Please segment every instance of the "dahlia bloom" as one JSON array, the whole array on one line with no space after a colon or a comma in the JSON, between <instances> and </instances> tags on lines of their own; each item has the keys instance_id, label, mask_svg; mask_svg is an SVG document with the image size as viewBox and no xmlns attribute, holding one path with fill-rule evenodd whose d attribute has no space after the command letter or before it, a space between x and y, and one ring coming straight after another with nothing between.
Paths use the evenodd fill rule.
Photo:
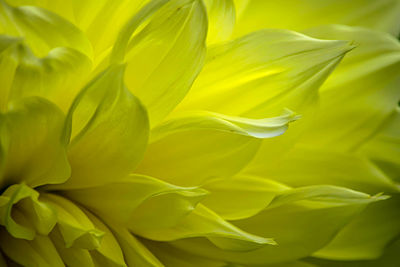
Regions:
<instances>
[{"instance_id":1,"label":"dahlia bloom","mask_svg":"<svg viewBox=\"0 0 400 267\"><path fill-rule=\"evenodd\" d=\"M169 0L104 0L68 1L0 0L0 266L212 266L272 266L276 267L357 266L397 266L400 229L400 126L400 62L399 25L400 5L399 0L353 1Z\"/></svg>"}]
</instances>

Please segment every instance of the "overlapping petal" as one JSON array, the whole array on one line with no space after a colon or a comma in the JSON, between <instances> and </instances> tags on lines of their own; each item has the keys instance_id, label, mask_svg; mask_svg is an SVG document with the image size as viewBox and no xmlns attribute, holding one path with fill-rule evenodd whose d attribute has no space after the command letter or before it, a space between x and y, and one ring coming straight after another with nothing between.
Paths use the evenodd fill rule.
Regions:
<instances>
[{"instance_id":1,"label":"overlapping petal","mask_svg":"<svg viewBox=\"0 0 400 267\"><path fill-rule=\"evenodd\" d=\"M252 159L260 144L261 139L272 137L282 134L287 128L289 123L297 118L294 113L288 111L283 115L275 118L255 119L223 115L215 113L199 111L184 113L164 122L152 130L151 141L143 160L135 171L141 173L159 178L175 184L187 186L199 185L208 179L228 177L236 173L241 169Z\"/></svg>"}]
</instances>

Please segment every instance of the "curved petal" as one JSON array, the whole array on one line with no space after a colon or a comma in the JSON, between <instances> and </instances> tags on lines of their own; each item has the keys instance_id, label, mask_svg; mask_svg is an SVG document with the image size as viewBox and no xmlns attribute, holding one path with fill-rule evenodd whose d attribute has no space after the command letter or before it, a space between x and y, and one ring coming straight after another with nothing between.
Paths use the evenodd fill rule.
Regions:
<instances>
[{"instance_id":1,"label":"curved petal","mask_svg":"<svg viewBox=\"0 0 400 267\"><path fill-rule=\"evenodd\" d=\"M101 241L105 233L95 227L92 222L82 210L72 202L63 197L47 193L41 195L42 201L43 201L54 208L57 212L57 222L58 228L65 242L65 247L67 248L71 247L87 249L95 249L100 247Z\"/></svg>"},{"instance_id":2,"label":"curved petal","mask_svg":"<svg viewBox=\"0 0 400 267\"><path fill-rule=\"evenodd\" d=\"M201 68L205 54L205 44L207 25L206 12L202 2L198 0L172 0L160 8L149 20L147 24L140 24L135 27L142 26L141 30L133 35L129 43L126 56L127 64L125 79L128 87L145 105L149 111L151 125L155 125L167 115L182 99L186 94ZM132 33L122 31L121 34L128 34ZM114 50L119 49L118 42ZM123 35L119 39L124 39Z\"/></svg>"},{"instance_id":3,"label":"curved petal","mask_svg":"<svg viewBox=\"0 0 400 267\"><path fill-rule=\"evenodd\" d=\"M319 38L334 38L354 41L357 46L344 60L321 88L321 99L318 115L304 138L304 142L312 146L320 147L329 146L334 149L344 151L353 151L374 135L397 108L400 97L400 44L397 39L387 34L360 28L335 25L331 25L309 30L308 33Z\"/></svg>"},{"instance_id":4,"label":"curved petal","mask_svg":"<svg viewBox=\"0 0 400 267\"><path fill-rule=\"evenodd\" d=\"M229 251L250 251L259 249L261 247L272 245L276 245L275 241L271 238L266 238L248 233L238 228L224 220L215 213L201 204L199 204L190 214L181 220L178 224L173 227L162 229L153 229L150 231L142 232L141 235L152 240L165 241L171 241L192 238L201 237L205 237L217 247Z\"/></svg>"},{"instance_id":5,"label":"curved petal","mask_svg":"<svg viewBox=\"0 0 400 267\"><path fill-rule=\"evenodd\" d=\"M233 0L205 0L204 2L207 8L208 22L207 43L208 45L228 40L230 37L234 29L236 16L235 13L235 6Z\"/></svg>"},{"instance_id":6,"label":"curved petal","mask_svg":"<svg viewBox=\"0 0 400 267\"><path fill-rule=\"evenodd\" d=\"M296 147L285 155L282 159L271 164L267 161L263 166L262 164L256 165L250 164L244 173L265 177L295 187L309 185L329 184L332 185L343 186L357 190L374 194L381 192L392 193L398 193L400 189L378 168L366 158L360 155L345 153L322 149L314 148Z\"/></svg>"},{"instance_id":7,"label":"curved petal","mask_svg":"<svg viewBox=\"0 0 400 267\"><path fill-rule=\"evenodd\" d=\"M3 253L13 261L23 266L32 266L55 267L63 267L65 266L62 260L49 237L40 235L37 235L34 240L30 241L21 239L14 238L7 233L4 229L0 229L0 246Z\"/></svg>"},{"instance_id":8,"label":"curved petal","mask_svg":"<svg viewBox=\"0 0 400 267\"><path fill-rule=\"evenodd\" d=\"M65 183L51 188L64 189L87 187L104 184L118 177L123 177L133 170L142 157L147 144L148 132L148 121L146 111L138 99L127 90L123 83L124 65L113 65L84 88L75 100L68 114L67 127L72 127L72 135L68 151L68 158L73 170L71 178Z\"/></svg>"},{"instance_id":9,"label":"curved petal","mask_svg":"<svg viewBox=\"0 0 400 267\"><path fill-rule=\"evenodd\" d=\"M44 58L38 58L34 56L28 47L24 45L21 39L13 38L5 36L0 36L0 76L4 84L1 89L0 108L5 111L8 107L8 102L24 97L31 96L41 96L57 104L62 110L66 111L69 107L81 86L88 76L91 66L91 61L83 54L71 48L60 47L52 49Z\"/></svg>"},{"instance_id":10,"label":"curved petal","mask_svg":"<svg viewBox=\"0 0 400 267\"><path fill-rule=\"evenodd\" d=\"M274 1L252 0L235 0L235 4L243 5L245 3L243 10L240 15L235 30L235 35L240 35L264 28L281 28L295 30L302 30L315 26L334 23L355 26L362 26L390 33L397 37L400 32L400 27L398 21L400 14L400 1L396 0L372 0L370 1L356 0L349 1L345 0L326 0L322 1L316 0L304 0L300 1L294 0Z\"/></svg>"},{"instance_id":11,"label":"curved petal","mask_svg":"<svg viewBox=\"0 0 400 267\"><path fill-rule=\"evenodd\" d=\"M0 6L0 33L15 36L19 36L24 38L24 40L37 56L45 56L52 49L58 47L70 47L86 55L90 58L92 57L92 48L90 43L83 33L71 23L55 14L44 9L32 6L13 7L5 3L5 1L1 1Z\"/></svg>"},{"instance_id":12,"label":"curved petal","mask_svg":"<svg viewBox=\"0 0 400 267\"><path fill-rule=\"evenodd\" d=\"M281 263L305 257L318 250L331 240L339 230L370 203L383 199L382 197L372 197L368 195L343 188L320 186L322 187L309 187L284 191L268 208L254 216L243 220L233 221L234 225L259 236L273 236L277 242L279 246L265 246L249 252L234 253L219 249L204 240L194 239L178 240L170 243L174 246L186 252L216 260L228 261L234 263L250 265L264 265Z\"/></svg>"},{"instance_id":13,"label":"curved petal","mask_svg":"<svg viewBox=\"0 0 400 267\"><path fill-rule=\"evenodd\" d=\"M356 217L338 233L338 235L325 247L313 254L314 257L336 260L366 260L377 259L381 257L386 248L393 240L399 236L400 232L400 215L398 211L400 204L400 195L394 195L390 199L372 204L365 209L361 214Z\"/></svg>"},{"instance_id":14,"label":"curved petal","mask_svg":"<svg viewBox=\"0 0 400 267\"><path fill-rule=\"evenodd\" d=\"M256 32L230 42L210 47L207 53L206 64L189 93L181 104L177 107L177 111L185 109L198 109L218 112L229 115L237 115L255 118L263 118L272 114L275 115L284 108L288 108L297 112L301 112L316 101L318 88L348 51L353 48L347 41L325 41L311 38L301 34L285 30L278 30L270 29Z\"/></svg>"},{"instance_id":15,"label":"curved petal","mask_svg":"<svg viewBox=\"0 0 400 267\"><path fill-rule=\"evenodd\" d=\"M293 113L289 112L279 117L262 119L252 119L229 116L208 112L189 112L163 122L151 132L151 143L146 152L143 160L135 172L153 176L177 184L187 186L199 185L208 179L228 177L236 173L251 160L258 148L261 138L268 138L282 134L287 128L289 123L297 118Z\"/></svg>"},{"instance_id":16,"label":"curved petal","mask_svg":"<svg viewBox=\"0 0 400 267\"><path fill-rule=\"evenodd\" d=\"M0 224L4 226L7 231L15 238L33 240L36 235L36 233L44 235L48 235L55 225L57 220L55 210L45 203L39 200L39 193L33 189L23 184L15 184L15 185L8 187L0 197Z\"/></svg>"},{"instance_id":17,"label":"curved petal","mask_svg":"<svg viewBox=\"0 0 400 267\"><path fill-rule=\"evenodd\" d=\"M15 183L24 182L30 186L35 187L46 184L56 184L65 182L70 176L70 167L66 157L66 145L65 136L67 132L64 128L64 114L53 104L44 99L37 97L30 97L28 98L23 98L10 104L8 112L0 115L2 121L1 130L3 142L3 148L5 153L3 171L0 182L2 186Z\"/></svg>"},{"instance_id":18,"label":"curved petal","mask_svg":"<svg viewBox=\"0 0 400 267\"><path fill-rule=\"evenodd\" d=\"M205 190L197 188L188 188L176 186L150 177L136 175L132 175L123 179L116 180L110 183L100 186L82 189L70 190L64 193L69 197L93 211L104 219L114 221L130 228L139 233L144 230L162 228L173 226L182 218L192 211L197 204L207 193ZM115 203L120 203L116 207Z\"/></svg>"}]
</instances>

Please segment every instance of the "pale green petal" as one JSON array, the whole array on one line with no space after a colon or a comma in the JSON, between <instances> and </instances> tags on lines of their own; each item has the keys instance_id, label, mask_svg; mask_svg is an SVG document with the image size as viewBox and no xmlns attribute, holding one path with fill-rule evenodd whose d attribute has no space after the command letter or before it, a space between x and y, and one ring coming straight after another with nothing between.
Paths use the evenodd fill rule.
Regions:
<instances>
[{"instance_id":1,"label":"pale green petal","mask_svg":"<svg viewBox=\"0 0 400 267\"><path fill-rule=\"evenodd\" d=\"M100 230L100 231L104 232L104 236L102 238L100 247L95 250L90 251L91 254L96 266L119 267L126 267L123 253L119 244L114 235L106 225L98 218L94 215L87 211L85 213L91 221L95 227L95 228Z\"/></svg>"},{"instance_id":2,"label":"pale green petal","mask_svg":"<svg viewBox=\"0 0 400 267\"><path fill-rule=\"evenodd\" d=\"M128 266L132 266L155 267L161 267L165 266L152 254L152 251L149 251L147 247L145 246L134 236L125 228L121 226L113 227L114 232L117 239L124 253L125 259Z\"/></svg>"},{"instance_id":3,"label":"pale green petal","mask_svg":"<svg viewBox=\"0 0 400 267\"><path fill-rule=\"evenodd\" d=\"M224 250L235 251L242 251L240 252L255 250L261 247L273 245L276 245L275 241L270 238L266 238L259 236L253 235L238 228L224 220L215 213L201 204L199 204L190 214L181 220L178 224L173 227L162 229L153 229L149 231L144 231L140 234L149 239L161 241L171 241L199 237L204 237L211 241L215 246Z\"/></svg>"},{"instance_id":4,"label":"pale green petal","mask_svg":"<svg viewBox=\"0 0 400 267\"><path fill-rule=\"evenodd\" d=\"M288 129L288 124L299 118L293 112L286 110L282 116L271 118L253 119L231 116L205 111L185 112L176 117L165 121L156 127L152 129L150 142L152 143L174 133L191 130L215 130L220 131L258 138L271 138L282 134Z\"/></svg>"},{"instance_id":5,"label":"pale green petal","mask_svg":"<svg viewBox=\"0 0 400 267\"><path fill-rule=\"evenodd\" d=\"M207 10L208 19L208 23L207 44L211 44L219 42L228 40L232 34L235 24L235 6L233 0L204 0Z\"/></svg>"},{"instance_id":6,"label":"pale green petal","mask_svg":"<svg viewBox=\"0 0 400 267\"><path fill-rule=\"evenodd\" d=\"M337 25L331 25L309 30L308 33L319 38L333 38L353 41L358 47L345 57L343 61L324 84L321 89L321 99L317 117L308 132L304 136L304 142L315 147L329 146L337 150L349 151L354 150L379 130L382 125L396 109L400 98L400 44L398 40L387 34L364 29Z\"/></svg>"},{"instance_id":7,"label":"pale green petal","mask_svg":"<svg viewBox=\"0 0 400 267\"><path fill-rule=\"evenodd\" d=\"M68 156L73 172L71 178L65 183L56 188L77 188L104 184L117 178L125 176L133 170L142 157L147 144L148 132L148 121L146 111L138 99L127 90L123 83L124 65L112 66L83 89L74 102L68 114L69 123L72 128L72 135L68 152Z\"/></svg>"},{"instance_id":8,"label":"pale green petal","mask_svg":"<svg viewBox=\"0 0 400 267\"><path fill-rule=\"evenodd\" d=\"M87 0L83 1L75 0L70 1L60 0L43 1L33 0L8 0L13 6L28 5L34 5L48 10L68 20L84 32L89 39L93 47L95 58L103 57L105 52L107 54L114 43L119 31L129 19L145 3L149 0Z\"/></svg>"},{"instance_id":9,"label":"pale green petal","mask_svg":"<svg viewBox=\"0 0 400 267\"><path fill-rule=\"evenodd\" d=\"M96 213L106 220L114 221L140 232L148 229L169 227L174 225L183 217L192 211L199 201L204 198L207 193L205 190L197 188L188 188L176 186L150 177L136 175L132 175L123 179L117 179L113 182L100 186L83 189L70 190L66 192L67 196L83 205Z\"/></svg>"},{"instance_id":10,"label":"pale green petal","mask_svg":"<svg viewBox=\"0 0 400 267\"><path fill-rule=\"evenodd\" d=\"M399 188L378 168L362 155L358 155L315 148L296 148L289 152L278 161L272 163L266 162L263 166L262 164L254 165L250 164L244 173L261 176L295 187L309 185L328 184L348 187L357 190L374 194L381 192L392 193L399 192Z\"/></svg>"},{"instance_id":11,"label":"pale green petal","mask_svg":"<svg viewBox=\"0 0 400 267\"><path fill-rule=\"evenodd\" d=\"M361 0L300 0L286 0L276 1L254 0L235 0L235 4L239 4L243 10L239 17L235 31L235 35L240 35L264 28L281 28L295 30L301 30L315 26L334 23L355 26L363 26L382 31L388 32L397 37L400 32L400 25L398 21L400 14L400 1L396 0L371 0L367 1Z\"/></svg>"},{"instance_id":12,"label":"pale green petal","mask_svg":"<svg viewBox=\"0 0 400 267\"><path fill-rule=\"evenodd\" d=\"M299 112L315 102L317 98L317 89L344 56L353 47L346 41L325 41L311 38L301 34L285 30L270 30L256 32L230 42L210 47L207 54L206 64L185 100L178 106L178 110L187 109L199 109L212 111L230 115L239 115L249 117L263 118L281 111L286 108Z\"/></svg>"},{"instance_id":13,"label":"pale green petal","mask_svg":"<svg viewBox=\"0 0 400 267\"><path fill-rule=\"evenodd\" d=\"M159 178L175 184L187 186L199 185L208 179L227 177L236 173L251 160L257 150L260 143L259 139L272 137L282 134L288 127L288 123L298 118L293 112L287 111L281 116L272 118L252 119L224 115L210 112L200 111L196 112L182 112L177 116L165 121L151 131L151 143L146 152L143 160L135 171L141 173Z\"/></svg>"},{"instance_id":14,"label":"pale green petal","mask_svg":"<svg viewBox=\"0 0 400 267\"><path fill-rule=\"evenodd\" d=\"M218 215L227 220L235 220L247 218L255 215L267 207L275 197L277 195L281 192L291 188L282 184L263 178L239 175L229 179L221 179L209 182L202 186L211 194L201 203L203 204L217 213Z\"/></svg>"},{"instance_id":15,"label":"pale green petal","mask_svg":"<svg viewBox=\"0 0 400 267\"><path fill-rule=\"evenodd\" d=\"M10 104L8 112L0 115L2 122L2 128L1 132L3 141L3 150L5 154L5 165L0 182L3 186L8 184L15 183L24 182L30 186L34 187L46 184L55 184L64 182L70 177L70 168L66 157L66 153L65 149L66 145L65 138L66 132L64 129L64 114L53 104L44 99L37 97L29 97L14 102Z\"/></svg>"},{"instance_id":16,"label":"pale green petal","mask_svg":"<svg viewBox=\"0 0 400 267\"><path fill-rule=\"evenodd\" d=\"M81 266L90 267L95 267L94 263L90 254L88 250L80 248L71 247L67 248L65 245L65 241L61 234L59 228L55 227L49 236L61 258L66 265L72 267L83 267Z\"/></svg>"},{"instance_id":17,"label":"pale green petal","mask_svg":"<svg viewBox=\"0 0 400 267\"><path fill-rule=\"evenodd\" d=\"M376 259L382 256L385 249L400 233L400 215L398 211L400 206L400 196L394 195L390 199L372 204L365 209L361 214L356 217L340 231L338 235L326 246L321 250L314 254L314 256L334 260L359 260Z\"/></svg>"},{"instance_id":18,"label":"pale green petal","mask_svg":"<svg viewBox=\"0 0 400 267\"><path fill-rule=\"evenodd\" d=\"M200 257L189 253L183 252L173 247L167 242L157 242L149 240L142 239L143 243L160 259L165 266L170 267L189 267L187 266L194 267L233 267L226 264L226 262L215 260L208 259L204 257ZM233 266L236 267L242 267L240 266Z\"/></svg>"},{"instance_id":19,"label":"pale green petal","mask_svg":"<svg viewBox=\"0 0 400 267\"><path fill-rule=\"evenodd\" d=\"M54 209L45 203L39 200L39 193L33 189L23 184L17 184L7 188L7 189L0 197L0 224L4 226L7 231L15 238L31 240L36 236L36 233L46 235L50 233L57 221L57 217Z\"/></svg>"},{"instance_id":20,"label":"pale green petal","mask_svg":"<svg viewBox=\"0 0 400 267\"><path fill-rule=\"evenodd\" d=\"M37 235L34 240L30 241L21 239L14 238L8 234L6 230L0 228L0 246L4 254L15 262L24 266L56 267L63 267L65 266L62 260L56 250L51 240L47 236Z\"/></svg>"},{"instance_id":21,"label":"pale green petal","mask_svg":"<svg viewBox=\"0 0 400 267\"><path fill-rule=\"evenodd\" d=\"M361 153L367 156L375 162L390 178L394 180L398 183L400 182L400 148L400 108L398 108L391 116L388 120L386 124L380 130L375 137L370 140L360 149Z\"/></svg>"},{"instance_id":22,"label":"pale green petal","mask_svg":"<svg viewBox=\"0 0 400 267\"><path fill-rule=\"evenodd\" d=\"M0 33L24 38L24 40L37 56L45 56L52 49L58 47L69 47L75 49L91 58L92 56L92 48L90 43L83 33L77 28L66 20L44 9L32 6L16 7L10 6L3 1L0 1Z\"/></svg>"},{"instance_id":23,"label":"pale green petal","mask_svg":"<svg viewBox=\"0 0 400 267\"><path fill-rule=\"evenodd\" d=\"M205 43L207 24L205 8L200 0L172 0L160 8L149 20L146 24L132 25L143 29L133 35L129 43L126 57L127 67L125 78L128 87L148 108L151 122L153 126L166 116L183 98L191 86L202 66L205 53ZM117 42L115 50L123 49ZM125 36L121 34L120 38L130 40ZM123 30L122 34L132 34Z\"/></svg>"},{"instance_id":24,"label":"pale green petal","mask_svg":"<svg viewBox=\"0 0 400 267\"><path fill-rule=\"evenodd\" d=\"M41 195L41 200L53 207L57 212L57 225L65 242L65 247L67 248L71 247L89 249L95 249L100 247L101 241L104 235L104 232L96 228L87 216L77 205L63 197L47 193Z\"/></svg>"},{"instance_id":25,"label":"pale green petal","mask_svg":"<svg viewBox=\"0 0 400 267\"><path fill-rule=\"evenodd\" d=\"M321 248L334 237L336 233L368 204L383 198L381 197L372 197L368 195L343 188L328 186L318 186L314 187L308 187L286 191L274 200L270 207L250 218L233 222L236 226L260 236L272 236L278 244L277 246L265 246L253 251L237 253L233 253L219 249L204 240L180 240L170 243L174 246L184 251L213 259L217 259L246 265L251 264L264 265L285 262L298 259L307 256Z\"/></svg>"},{"instance_id":26,"label":"pale green petal","mask_svg":"<svg viewBox=\"0 0 400 267\"><path fill-rule=\"evenodd\" d=\"M0 36L0 77L5 84L1 89L1 99L0 108L6 110L9 101L15 100L27 96L41 96L57 104L62 110L67 111L78 91L87 77L91 67L91 62L85 55L71 48L53 48L44 58L38 58L33 55L29 48L24 45L21 39L13 38L5 36Z\"/></svg>"}]
</instances>

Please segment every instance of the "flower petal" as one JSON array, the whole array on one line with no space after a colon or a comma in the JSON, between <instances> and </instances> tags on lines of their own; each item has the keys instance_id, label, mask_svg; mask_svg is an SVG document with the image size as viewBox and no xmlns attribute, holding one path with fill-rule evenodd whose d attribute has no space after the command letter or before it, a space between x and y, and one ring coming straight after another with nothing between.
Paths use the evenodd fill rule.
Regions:
<instances>
[{"instance_id":1,"label":"flower petal","mask_svg":"<svg viewBox=\"0 0 400 267\"><path fill-rule=\"evenodd\" d=\"M338 235L326 246L312 256L335 260L369 260L381 257L385 249L393 240L397 238L400 233L400 215L398 211L400 204L400 195L394 195L390 199L369 205L361 214L356 217L340 231Z\"/></svg>"},{"instance_id":2,"label":"flower petal","mask_svg":"<svg viewBox=\"0 0 400 267\"><path fill-rule=\"evenodd\" d=\"M266 162L263 164L250 164L244 173L266 177L273 180L296 187L300 186L326 184L349 187L355 190L376 194L380 192L395 193L400 192L394 183L378 168L363 156L314 148L301 148L296 148L289 152L278 161L272 163Z\"/></svg>"},{"instance_id":3,"label":"flower petal","mask_svg":"<svg viewBox=\"0 0 400 267\"><path fill-rule=\"evenodd\" d=\"M197 188L188 188L175 186L153 178L139 175L132 175L123 179L119 179L105 185L83 189L71 190L64 192L67 196L88 208L106 220L114 221L137 231L140 232L144 229L163 228L173 226L183 217L192 211L197 204L207 193L205 190ZM119 203L118 207L114 203Z\"/></svg>"},{"instance_id":4,"label":"flower petal","mask_svg":"<svg viewBox=\"0 0 400 267\"><path fill-rule=\"evenodd\" d=\"M284 108L288 108L297 112L307 107L317 100L317 89L344 56L353 47L344 41L325 41L311 38L301 34L289 31L268 29L256 32L230 42L210 47L207 54L206 64L186 98L178 107L178 111L184 109L201 109L231 115L239 115L249 117L263 118L270 115L275 115Z\"/></svg>"},{"instance_id":5,"label":"flower petal","mask_svg":"<svg viewBox=\"0 0 400 267\"><path fill-rule=\"evenodd\" d=\"M149 111L151 125L155 125L169 113L183 98L191 86L202 66L205 53L205 44L207 25L206 13L202 2L198 0L172 0L160 8L149 20L148 24L144 25L142 30L134 35L129 43L126 57L127 67L125 78L128 87L145 105ZM122 34L132 33L123 31Z\"/></svg>"},{"instance_id":6,"label":"flower petal","mask_svg":"<svg viewBox=\"0 0 400 267\"><path fill-rule=\"evenodd\" d=\"M250 1L235 0L235 4L239 2L246 2L246 6L239 17L235 31L236 36L264 28L281 28L295 30L301 30L315 26L334 23L355 26L363 26L382 31L386 31L397 37L400 32L400 27L398 21L400 14L400 2L397 0L373 0L369 1L357 0L350 1L344 0L326 0L322 1L316 0L305 0L299 1L295 0L271 1L249 0Z\"/></svg>"},{"instance_id":7,"label":"flower petal","mask_svg":"<svg viewBox=\"0 0 400 267\"><path fill-rule=\"evenodd\" d=\"M334 38L354 41L358 46L344 60L321 88L321 94L320 109L309 131L304 137L304 142L312 146L320 147L329 146L337 150L348 151L354 151L364 142L373 136L396 109L400 98L400 45L397 39L387 34L360 28L355 28L337 25L331 25L309 30L309 34L322 38Z\"/></svg>"},{"instance_id":8,"label":"flower petal","mask_svg":"<svg viewBox=\"0 0 400 267\"><path fill-rule=\"evenodd\" d=\"M45 56L52 49L58 47L70 47L86 55L90 58L92 57L92 49L91 45L83 33L77 28L66 20L44 9L32 6L14 7L10 6L3 1L0 4L0 32L4 34L15 36L20 36L24 38L24 40L37 56Z\"/></svg>"},{"instance_id":9,"label":"flower petal","mask_svg":"<svg viewBox=\"0 0 400 267\"><path fill-rule=\"evenodd\" d=\"M266 265L286 262L305 257L309 255L322 247L334 237L336 233L368 204L382 199L382 197L370 197L369 195L342 188L322 186L320 187L310 187L284 191L268 208L254 216L243 220L233 221L234 225L259 236L273 236L277 242L279 246L265 246L249 252L234 253L219 249L204 240L194 239L178 240L170 243L176 247L185 252L213 259L248 265Z\"/></svg>"},{"instance_id":10,"label":"flower petal","mask_svg":"<svg viewBox=\"0 0 400 267\"><path fill-rule=\"evenodd\" d=\"M146 151L144 159L135 171L141 173L159 178L178 185L191 186L199 185L208 179L219 177L228 177L236 173L251 160L258 148L260 141L259 139L272 137L282 134L287 128L289 123L297 118L293 113L288 111L280 117L260 119L252 119L230 116L214 113L200 111L202 112L193 112L183 113L162 123L151 132L151 143Z\"/></svg>"},{"instance_id":11,"label":"flower petal","mask_svg":"<svg viewBox=\"0 0 400 267\"><path fill-rule=\"evenodd\" d=\"M5 84L1 89L1 97L0 108L6 111L9 101L17 100L22 97L33 96L41 96L57 104L62 110L67 111L78 90L89 74L91 63L87 57L74 49L62 47L54 48L44 58L38 58L34 56L28 47L23 44L21 39L13 38L5 36L0 36L0 75Z\"/></svg>"},{"instance_id":12,"label":"flower petal","mask_svg":"<svg viewBox=\"0 0 400 267\"><path fill-rule=\"evenodd\" d=\"M47 236L37 235L34 240L30 241L21 239L14 238L7 233L4 229L0 229L0 246L3 253L13 261L21 265L26 266L60 267L64 267L65 266L63 262L50 239Z\"/></svg>"},{"instance_id":13,"label":"flower petal","mask_svg":"<svg viewBox=\"0 0 400 267\"><path fill-rule=\"evenodd\" d=\"M235 8L233 0L204 0L207 10L208 19L208 23L207 44L211 44L220 42L228 40L232 33L235 25Z\"/></svg>"},{"instance_id":14,"label":"flower petal","mask_svg":"<svg viewBox=\"0 0 400 267\"><path fill-rule=\"evenodd\" d=\"M23 184L15 184L15 185L8 187L4 193L0 197L0 222L14 238L33 240L37 233L44 235L48 235L55 225L57 220L56 212L48 205L39 200L39 193L33 189Z\"/></svg>"},{"instance_id":15,"label":"flower petal","mask_svg":"<svg viewBox=\"0 0 400 267\"><path fill-rule=\"evenodd\" d=\"M73 172L71 178L65 183L52 188L70 189L104 184L118 177L123 177L133 170L141 158L147 145L148 131L148 121L146 111L139 101L125 88L123 81L124 65L112 66L84 88L75 100L68 114L68 127L72 127L72 135L68 152L68 156Z\"/></svg>"},{"instance_id":16,"label":"flower petal","mask_svg":"<svg viewBox=\"0 0 400 267\"><path fill-rule=\"evenodd\" d=\"M96 229L92 222L82 210L72 202L63 197L47 193L42 195L42 200L49 205L51 205L57 212L58 227L65 242L65 247L67 248L71 247L89 249L95 249L100 247L102 237L104 236L104 232L98 229Z\"/></svg>"},{"instance_id":17,"label":"flower petal","mask_svg":"<svg viewBox=\"0 0 400 267\"><path fill-rule=\"evenodd\" d=\"M66 143L65 138L66 132L64 128L64 116L60 110L53 104L44 99L36 97L30 97L21 99L10 104L9 112L0 115L2 122L2 128L3 149L5 154L5 165L1 176L0 183L3 186L15 183L24 182L30 186L34 187L46 184L54 184L66 182L70 175L70 168L66 156Z\"/></svg>"}]
</instances>

